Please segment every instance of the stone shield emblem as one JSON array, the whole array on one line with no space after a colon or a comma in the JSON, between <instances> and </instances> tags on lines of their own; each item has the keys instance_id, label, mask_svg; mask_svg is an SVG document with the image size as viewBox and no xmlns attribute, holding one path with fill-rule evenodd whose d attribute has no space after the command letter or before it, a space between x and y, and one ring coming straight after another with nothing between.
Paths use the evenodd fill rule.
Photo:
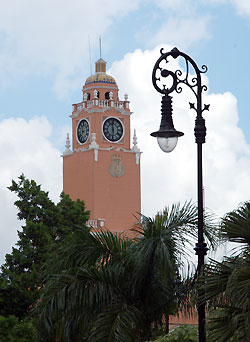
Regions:
<instances>
[{"instance_id":1,"label":"stone shield emblem","mask_svg":"<svg viewBox=\"0 0 250 342\"><path fill-rule=\"evenodd\" d=\"M121 177L124 173L124 167L122 163L122 157L120 155L116 154L115 153L112 157L112 161L109 170L110 174L114 177L117 178Z\"/></svg>"}]
</instances>

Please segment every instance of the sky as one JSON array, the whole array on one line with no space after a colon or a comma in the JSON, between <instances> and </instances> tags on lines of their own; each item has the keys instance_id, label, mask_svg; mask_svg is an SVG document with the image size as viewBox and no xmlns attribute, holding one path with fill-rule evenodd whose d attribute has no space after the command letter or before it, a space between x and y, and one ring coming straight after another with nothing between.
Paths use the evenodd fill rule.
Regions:
<instances>
[{"instance_id":1,"label":"sky","mask_svg":"<svg viewBox=\"0 0 250 342\"><path fill-rule=\"evenodd\" d=\"M136 128L139 147L143 153L141 159L142 213L151 217L166 206L178 201L190 200L196 203L196 146L193 134L195 112L189 109L189 103L194 96L188 88L173 96L174 110L173 118L176 129L185 133L179 140L176 148L172 153L164 154L159 148L155 139L149 134L159 129L161 97L153 87L151 79L153 66L160 56L160 48L169 51L175 46L192 57L200 68L204 64L208 66L208 72L201 78L208 87L208 91L203 93L203 102L210 105L210 110L204 113L207 129L207 136L203 154L205 205L219 217L236 208L240 203L249 200L250 188L249 178L250 164L249 104L250 88L249 42L250 30L250 1L244 0L98 0L83 0L12 0L0 1L0 201L1 206L0 237L0 264L4 261L5 254L10 252L17 239L17 230L21 229L22 222L17 220L14 202L17 197L6 188L22 173L43 186L52 200L57 201L62 190L62 157L67 132L71 133L71 118L72 104L82 101L81 89L86 79L94 70L94 63L100 56L98 37L102 37L102 58L106 60L108 72L115 78L120 90L120 100L128 92L132 112L131 129Z\"/></svg>"}]
</instances>

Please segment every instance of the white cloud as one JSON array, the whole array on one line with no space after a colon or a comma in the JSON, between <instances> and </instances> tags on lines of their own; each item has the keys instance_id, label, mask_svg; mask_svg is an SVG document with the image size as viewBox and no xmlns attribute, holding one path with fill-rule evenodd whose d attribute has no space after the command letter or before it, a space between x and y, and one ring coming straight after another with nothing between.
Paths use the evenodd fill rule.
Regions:
<instances>
[{"instance_id":1,"label":"white cloud","mask_svg":"<svg viewBox=\"0 0 250 342\"><path fill-rule=\"evenodd\" d=\"M11 185L11 179L16 180L21 173L24 173L27 178L35 180L38 184L42 184L44 190L49 191L49 195L52 200L57 201L62 190L62 163L59 151L52 146L49 140L52 132L52 129L46 118L40 118L36 117L28 121L21 118L14 119L14 118L7 119L0 122L0 147L1 153L0 176L0 198L1 212L0 235L0 251L1 249L0 261L2 262L5 254L10 252L17 239L17 229L20 230L21 222L17 221L14 203L17 197L6 188Z\"/></svg>"},{"instance_id":2,"label":"white cloud","mask_svg":"<svg viewBox=\"0 0 250 342\"><path fill-rule=\"evenodd\" d=\"M197 5L193 0L157 0L156 3L161 9L167 11L171 10L176 11L187 14L188 13L189 14L193 12L196 9Z\"/></svg>"},{"instance_id":3,"label":"white cloud","mask_svg":"<svg viewBox=\"0 0 250 342\"><path fill-rule=\"evenodd\" d=\"M236 8L238 14L244 16L250 16L250 2L246 0L232 0L232 1L234 4Z\"/></svg>"},{"instance_id":4,"label":"white cloud","mask_svg":"<svg viewBox=\"0 0 250 342\"><path fill-rule=\"evenodd\" d=\"M195 112L189 109L188 102L192 100L192 94L186 86L182 93L174 95L174 111L173 118L176 129L182 131L186 134L179 139L178 145L172 153L164 154L159 148L155 139L150 136L151 132L159 128L160 118L160 97L153 87L151 77L153 67L160 54L160 47L150 51L137 50L133 53L127 54L124 59L112 65L111 72L116 79L122 94L128 90L131 102L131 107L134 112L131 126L136 127L138 136L138 143L143 152L141 169L142 177L142 212L148 215L154 215L157 210L161 210L166 205L178 201L192 200L196 202L196 184L197 180L196 149L195 139L193 133L195 117ZM204 103L211 105L209 112L204 112L207 128L207 141L204 145L204 181L206 206L215 211L218 215L222 215L226 212L237 207L239 203L249 199L250 187L248 180L250 168L250 147L246 142L242 130L237 126L238 122L237 101L231 93L211 94L203 96ZM166 46L165 51L171 48Z\"/></svg>"},{"instance_id":5,"label":"white cloud","mask_svg":"<svg viewBox=\"0 0 250 342\"><path fill-rule=\"evenodd\" d=\"M0 18L0 86L5 87L15 82L15 77L22 75L50 75L55 72L55 77L53 87L59 98L66 98L71 90L75 90L81 84L84 65L89 65L89 52L88 41L90 36L92 47L96 52L99 35L112 34L110 28L118 23L124 17L137 10L142 2L141 0L126 1L114 0L99 1L75 0L71 2L64 0L42 0L33 1L29 0L12 0L1 5ZM191 0L178 0L174 1L166 0L155 1L153 13L157 16L157 8L164 14L164 20L160 20L158 25L151 26L147 24L143 27L135 26L134 33L138 40L146 42L146 46L151 47L166 41L174 45L178 45L181 49L185 49L193 43L210 37L208 29L209 20L207 16L201 16L197 10L197 4ZM106 44L113 39L108 36L106 40Z\"/></svg>"},{"instance_id":6,"label":"white cloud","mask_svg":"<svg viewBox=\"0 0 250 342\"><path fill-rule=\"evenodd\" d=\"M237 14L243 16L250 16L250 2L247 0L204 0L202 1L206 4L212 4L219 5L217 4L225 5L229 5L229 4L233 5L236 9Z\"/></svg>"},{"instance_id":7,"label":"white cloud","mask_svg":"<svg viewBox=\"0 0 250 342\"><path fill-rule=\"evenodd\" d=\"M207 15L200 14L197 2L190 0L160 0L155 2L155 7L151 19L155 21L155 25L151 27L147 24L137 32L137 39L144 42L149 49L159 44L164 44L167 42L173 46L177 46L182 49L187 49L193 44L205 39L207 39L211 36L209 31L210 17Z\"/></svg>"},{"instance_id":8,"label":"white cloud","mask_svg":"<svg viewBox=\"0 0 250 342\"><path fill-rule=\"evenodd\" d=\"M107 29L114 23L131 11L136 9L140 0L129 1L113 0L98 1L76 0L72 2L65 0L39 0L35 1L29 0L12 0L11 2L1 2L0 21L0 39L1 43L0 56L0 79L4 80L1 85L6 87L6 82L10 82L12 77L14 78L16 74L42 74L56 71L57 77L55 88L60 96L65 96L65 84L69 88L73 86L84 66L88 64L88 35L91 35L92 40L92 44L97 45L99 35L104 34Z\"/></svg>"},{"instance_id":9,"label":"white cloud","mask_svg":"<svg viewBox=\"0 0 250 342\"><path fill-rule=\"evenodd\" d=\"M143 152L141 165L142 183L142 212L148 215L153 215L167 205L177 201L196 200L196 183L197 179L196 158L196 146L193 133L195 116L195 112L189 109L188 101L192 101L192 92L186 87L181 94L174 95L174 111L173 118L176 129L183 131L185 135L181 137L175 150L169 154L164 154L159 148L155 139L150 136L151 132L159 128L160 118L160 96L153 87L151 77L153 67L160 54L160 46L152 50L141 51L137 50L124 56L123 60L113 63L110 73L114 76L120 89L120 99L127 91L131 102L132 118L132 128L137 128L138 143ZM16 219L16 211L13 203L16 197L5 188L11 184L11 179L15 179L23 172L29 178L35 179L45 190L49 190L53 200L57 199L62 187L62 172L60 152L51 145L50 140L52 129L46 118L40 118L36 117L29 121L22 119L7 119L0 123L1 172L0 185L0 201L2 212L0 232L1 249L3 254L10 251L16 239L16 230L18 226ZM204 145L204 176L205 198L206 205L220 215L235 208L241 202L249 199L250 185L248 181L250 166L250 147L246 142L242 131L238 126L238 120L237 101L231 93L203 95L204 103L211 104L210 111L204 113L207 127L207 141ZM165 51L169 50L171 46L165 46ZM205 82L209 81L204 77Z\"/></svg>"},{"instance_id":10,"label":"white cloud","mask_svg":"<svg viewBox=\"0 0 250 342\"><path fill-rule=\"evenodd\" d=\"M214 5L219 4L228 4L229 2L229 1L234 1L232 0L231 0L227 1L229 0L202 0L203 3L207 4L211 3L212 4L216 4Z\"/></svg>"},{"instance_id":11,"label":"white cloud","mask_svg":"<svg viewBox=\"0 0 250 342\"><path fill-rule=\"evenodd\" d=\"M194 43L196 43L201 40L210 38L210 34L208 30L209 17L196 17L184 18L174 16L176 17L171 17L165 22L162 25L158 31L151 39L151 44L162 44L168 41L168 43L174 46L178 46L180 49L184 50L190 47Z\"/></svg>"}]
</instances>

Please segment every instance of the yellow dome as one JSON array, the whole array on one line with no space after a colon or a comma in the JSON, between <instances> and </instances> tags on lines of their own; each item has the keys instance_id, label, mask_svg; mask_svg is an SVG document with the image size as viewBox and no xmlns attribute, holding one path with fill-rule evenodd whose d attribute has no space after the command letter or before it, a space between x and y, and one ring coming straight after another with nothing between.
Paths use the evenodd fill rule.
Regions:
<instances>
[{"instance_id":1,"label":"yellow dome","mask_svg":"<svg viewBox=\"0 0 250 342\"><path fill-rule=\"evenodd\" d=\"M96 73L95 75L91 76L86 79L85 84L86 85L93 83L101 83L116 84L115 80L112 76L108 75L105 73Z\"/></svg>"}]
</instances>

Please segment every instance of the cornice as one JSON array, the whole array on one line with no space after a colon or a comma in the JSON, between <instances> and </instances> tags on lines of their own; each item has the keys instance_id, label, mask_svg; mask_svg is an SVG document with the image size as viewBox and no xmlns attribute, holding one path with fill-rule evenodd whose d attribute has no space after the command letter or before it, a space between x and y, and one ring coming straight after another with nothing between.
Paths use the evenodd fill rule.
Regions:
<instances>
[{"instance_id":1,"label":"cornice","mask_svg":"<svg viewBox=\"0 0 250 342\"><path fill-rule=\"evenodd\" d=\"M122 115L129 116L133 114L133 112L129 112L124 110L120 108L112 107L105 107L101 108L90 108L92 109L86 108L82 108L81 111L73 113L74 114L69 115L70 118L74 118L78 117L81 112L89 113L89 114L97 112L103 113L107 111L111 111L111 109L114 109L115 112L118 112L122 114Z\"/></svg>"},{"instance_id":2,"label":"cornice","mask_svg":"<svg viewBox=\"0 0 250 342\"><path fill-rule=\"evenodd\" d=\"M118 89L117 85L114 84L114 87L108 86L99 85L101 86L98 85L97 87L96 85L90 86L87 85L85 86L86 85L82 86L85 88L81 90L83 91L82 92L89 89L96 89L100 88L105 89L114 89L119 91L119 87Z\"/></svg>"}]
</instances>

